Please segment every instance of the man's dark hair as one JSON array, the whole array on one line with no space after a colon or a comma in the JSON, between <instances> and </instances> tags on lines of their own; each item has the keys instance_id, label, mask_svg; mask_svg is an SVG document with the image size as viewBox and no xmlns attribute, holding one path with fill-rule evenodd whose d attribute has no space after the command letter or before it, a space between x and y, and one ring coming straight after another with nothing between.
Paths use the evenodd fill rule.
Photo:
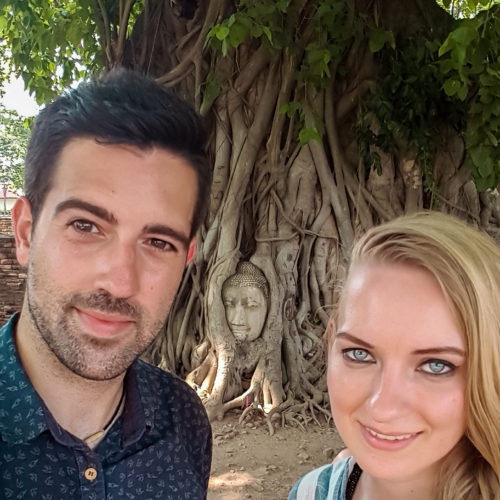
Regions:
<instances>
[{"instance_id":1,"label":"man's dark hair","mask_svg":"<svg viewBox=\"0 0 500 500\"><path fill-rule=\"evenodd\" d=\"M128 70L121 69L111 71L94 80L80 84L77 88L68 90L42 110L37 117L27 151L24 174L24 190L31 206L34 227L47 194L51 187L56 166L61 152L70 140L80 137L96 138L100 143L133 145L143 149L154 147L161 147L181 156L195 169L198 180L197 199L192 219L191 238L195 233L204 217L208 203L211 175L205 152L205 135L200 118L192 108L150 77Z\"/></svg>"}]
</instances>

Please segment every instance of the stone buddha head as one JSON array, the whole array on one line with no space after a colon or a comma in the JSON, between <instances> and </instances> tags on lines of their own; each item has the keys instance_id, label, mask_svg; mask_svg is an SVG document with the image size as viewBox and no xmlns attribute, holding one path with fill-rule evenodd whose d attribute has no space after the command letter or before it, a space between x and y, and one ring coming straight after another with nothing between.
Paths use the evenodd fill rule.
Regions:
<instances>
[{"instance_id":1,"label":"stone buddha head","mask_svg":"<svg viewBox=\"0 0 500 500\"><path fill-rule=\"evenodd\" d=\"M255 341L261 334L266 320L268 306L269 288L267 280L261 270L250 262L243 261L237 264L236 272L225 281L222 288L222 297L225 309L226 320L230 329L238 343Z\"/></svg>"}]
</instances>

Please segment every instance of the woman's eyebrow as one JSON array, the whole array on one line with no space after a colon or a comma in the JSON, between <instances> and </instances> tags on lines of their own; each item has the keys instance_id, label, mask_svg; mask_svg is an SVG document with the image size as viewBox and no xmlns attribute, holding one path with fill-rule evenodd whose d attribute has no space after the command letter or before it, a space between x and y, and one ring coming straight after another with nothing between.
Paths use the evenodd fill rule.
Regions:
<instances>
[{"instance_id":1,"label":"woman's eyebrow","mask_svg":"<svg viewBox=\"0 0 500 500\"><path fill-rule=\"evenodd\" d=\"M466 354L465 351L459 348L452 346L440 346L438 347L433 347L424 349L420 349L413 351L413 354L421 355L434 354L438 354L449 353L458 355L465 358Z\"/></svg>"},{"instance_id":2,"label":"woman's eyebrow","mask_svg":"<svg viewBox=\"0 0 500 500\"><path fill-rule=\"evenodd\" d=\"M335 335L335 339L339 338L342 339L348 340L352 342L360 345L364 347L372 349L374 346L363 340L353 335L346 332L339 332Z\"/></svg>"},{"instance_id":3,"label":"woman's eyebrow","mask_svg":"<svg viewBox=\"0 0 500 500\"><path fill-rule=\"evenodd\" d=\"M411 353L417 355L441 354L445 354L449 353L458 355L462 357L466 357L465 351L457 347L451 346L440 346L436 347L433 347L415 350ZM340 332L335 335L335 338L339 338L343 339L348 340L361 346L372 349L374 346L363 340L353 335L346 332Z\"/></svg>"}]
</instances>

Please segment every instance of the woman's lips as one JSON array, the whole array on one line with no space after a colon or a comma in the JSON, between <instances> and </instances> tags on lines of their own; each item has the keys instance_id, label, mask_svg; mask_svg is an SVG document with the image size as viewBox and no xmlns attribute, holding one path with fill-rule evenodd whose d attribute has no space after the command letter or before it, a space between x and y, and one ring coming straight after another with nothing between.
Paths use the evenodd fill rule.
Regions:
<instances>
[{"instance_id":1,"label":"woman's lips","mask_svg":"<svg viewBox=\"0 0 500 500\"><path fill-rule=\"evenodd\" d=\"M81 321L87 331L88 331L94 336L102 338L110 338L119 334L134 322L130 317L111 313L105 313L101 311L91 310L86 310L77 308L76 310Z\"/></svg>"},{"instance_id":2,"label":"woman's lips","mask_svg":"<svg viewBox=\"0 0 500 500\"><path fill-rule=\"evenodd\" d=\"M363 437L367 441L369 445L375 448L386 451L397 451L403 449L417 439L420 433L397 432L383 433L370 427L360 424Z\"/></svg>"}]
</instances>

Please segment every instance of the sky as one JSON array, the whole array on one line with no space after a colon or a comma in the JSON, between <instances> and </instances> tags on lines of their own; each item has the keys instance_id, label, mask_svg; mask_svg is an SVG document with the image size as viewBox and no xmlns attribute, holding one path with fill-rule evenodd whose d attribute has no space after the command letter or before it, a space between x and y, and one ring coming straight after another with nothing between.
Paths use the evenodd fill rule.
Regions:
<instances>
[{"instance_id":1,"label":"sky","mask_svg":"<svg viewBox=\"0 0 500 500\"><path fill-rule=\"evenodd\" d=\"M6 108L16 110L22 117L28 117L37 114L39 107L34 99L30 96L28 92L24 90L24 86L22 80L19 78L12 78L9 83L4 84L3 88L5 92L3 96L0 100Z\"/></svg>"}]
</instances>

